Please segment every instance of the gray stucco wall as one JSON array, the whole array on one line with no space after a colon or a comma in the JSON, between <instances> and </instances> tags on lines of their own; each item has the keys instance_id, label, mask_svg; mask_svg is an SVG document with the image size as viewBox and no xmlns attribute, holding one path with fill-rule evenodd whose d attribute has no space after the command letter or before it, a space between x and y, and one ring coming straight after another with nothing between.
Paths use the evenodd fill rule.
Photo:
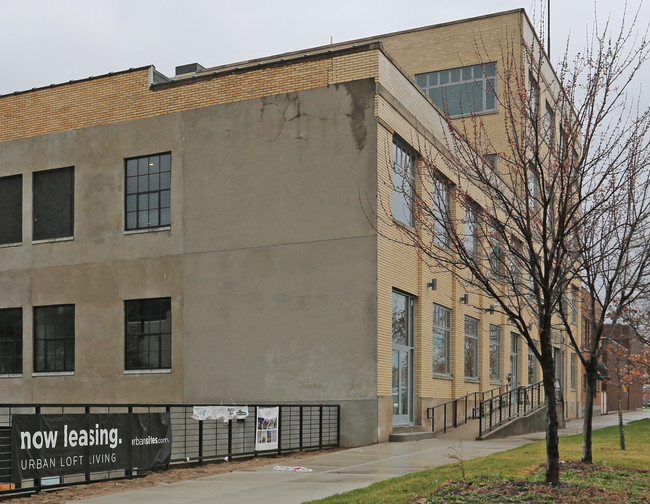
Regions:
<instances>
[{"instance_id":1,"label":"gray stucco wall","mask_svg":"<svg viewBox=\"0 0 650 504\"><path fill-rule=\"evenodd\" d=\"M343 444L364 444L377 440L376 337L376 236L359 199L376 195L376 120L373 114L374 82L369 80L51 135L1 144L0 176L23 173L23 245L0 249L0 307L24 307L24 371L22 377L0 379L0 400L15 402L265 402L341 402ZM172 297L173 327L172 373L124 375L123 300L164 296ZM172 151L172 227L166 231L124 234L124 158ZM31 243L31 171L74 165L75 169L75 235L71 242ZM74 302L76 309L76 360L74 376L32 376L32 306Z\"/></svg>"}]
</instances>

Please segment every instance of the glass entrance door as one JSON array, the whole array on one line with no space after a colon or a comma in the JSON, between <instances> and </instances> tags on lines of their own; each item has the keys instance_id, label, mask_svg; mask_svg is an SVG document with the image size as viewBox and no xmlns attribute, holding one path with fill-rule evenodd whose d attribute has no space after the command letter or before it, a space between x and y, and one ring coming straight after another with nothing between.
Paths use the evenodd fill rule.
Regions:
<instances>
[{"instance_id":1,"label":"glass entrance door","mask_svg":"<svg viewBox=\"0 0 650 504\"><path fill-rule=\"evenodd\" d=\"M393 425L405 425L413 423L413 359L414 349L413 345L414 299L410 296L397 292L393 292L392 303L392 387L393 413Z\"/></svg>"}]
</instances>

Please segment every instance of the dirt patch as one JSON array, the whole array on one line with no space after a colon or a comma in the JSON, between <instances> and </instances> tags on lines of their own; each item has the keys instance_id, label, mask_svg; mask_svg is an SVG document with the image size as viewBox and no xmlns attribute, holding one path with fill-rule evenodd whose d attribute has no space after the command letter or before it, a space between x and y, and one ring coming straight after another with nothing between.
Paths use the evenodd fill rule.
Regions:
<instances>
[{"instance_id":1,"label":"dirt patch","mask_svg":"<svg viewBox=\"0 0 650 504\"><path fill-rule=\"evenodd\" d=\"M427 498L423 497L410 504L434 504L443 503L447 504L510 503L535 504L572 504L615 503L632 502L650 504L650 495L640 496L624 488L604 488L600 485L579 484L580 479L588 480L597 475L614 475L620 471L619 469L595 465L584 464L580 462L567 462L562 468L560 485L553 487L537 481L514 480L510 481L480 481L454 482L444 486ZM642 478L650 478L650 471L641 471L625 470L626 473L634 474Z\"/></svg>"},{"instance_id":2,"label":"dirt patch","mask_svg":"<svg viewBox=\"0 0 650 504\"><path fill-rule=\"evenodd\" d=\"M155 471L141 477L93 483L46 491L31 495L27 501L22 497L15 497L1 500L2 504L54 504L58 504L139 489L174 483L187 480L191 480L218 474L246 470L252 470L269 464L293 466L308 466L308 461L311 456L332 452L339 449L304 452L298 452L281 456L269 456L225 462L207 463L203 466L173 467L166 471Z\"/></svg>"}]
</instances>

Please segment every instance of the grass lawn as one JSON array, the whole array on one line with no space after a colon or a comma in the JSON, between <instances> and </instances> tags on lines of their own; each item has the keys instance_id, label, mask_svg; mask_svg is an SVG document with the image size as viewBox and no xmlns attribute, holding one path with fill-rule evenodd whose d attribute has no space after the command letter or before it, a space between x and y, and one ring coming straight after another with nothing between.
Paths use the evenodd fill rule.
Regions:
<instances>
[{"instance_id":1,"label":"grass lawn","mask_svg":"<svg viewBox=\"0 0 650 504\"><path fill-rule=\"evenodd\" d=\"M593 451L594 465L589 466L579 463L582 447L582 435L560 437L561 483L557 489L551 489L544 484L545 442L538 442L489 456L455 463L373 484L368 487L312 502L322 504L377 504L444 503L479 503L490 504L499 502L554 503L562 502L569 503L608 502L650 504L650 418L625 424L626 450L620 451L617 425L593 432Z\"/></svg>"}]
</instances>

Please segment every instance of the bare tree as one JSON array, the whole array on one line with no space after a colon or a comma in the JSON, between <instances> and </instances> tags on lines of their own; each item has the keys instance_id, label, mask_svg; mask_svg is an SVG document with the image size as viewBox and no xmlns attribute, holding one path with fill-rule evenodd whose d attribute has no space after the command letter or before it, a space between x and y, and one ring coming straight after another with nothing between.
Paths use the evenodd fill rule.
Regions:
<instances>
[{"instance_id":1,"label":"bare tree","mask_svg":"<svg viewBox=\"0 0 650 504\"><path fill-rule=\"evenodd\" d=\"M571 345L579 356L586 374L582 462L592 463L592 435L593 399L599 372L599 363L607 347L606 324L615 324L638 299L646 295L650 286L650 160L649 151L650 113L629 97L628 90L648 57L648 44L645 38L636 39L634 30L625 26L625 19L613 34L609 24L594 35L584 52L571 61L565 56L560 66L560 74L567 90L570 103L575 104L576 124L580 129L575 132L583 143L576 170L581 193L579 198L582 208L577 236L572 243L576 244L574 277L580 280L589 300L586 309L590 325L588 342L581 346L563 304L559 308L564 327ZM637 18L633 18L631 26L635 26Z\"/></svg>"},{"instance_id":2,"label":"bare tree","mask_svg":"<svg viewBox=\"0 0 650 504\"><path fill-rule=\"evenodd\" d=\"M608 26L596 33L586 51L571 60L565 56L556 74L549 66L540 43L513 38L502 41L499 71L501 87L495 95L503 122L497 139L494 125L472 110L471 100L466 101L461 119L445 116L444 148L420 148L419 177L407 185L403 163L392 164L393 190L409 204L413 214L413 226L400 226L400 241L418 249L430 268L450 271L466 290L488 297L522 337L541 364L546 409L546 482L559 483L558 410L555 393L554 346L561 341L581 352L575 324L576 296L570 310L567 296L590 271L588 287L598 298L605 273L616 271L615 286L638 277L636 289L645 285L647 265L640 232L645 232L647 207L645 198L638 206L636 198L647 195L649 112L631 109L625 92L649 54L646 40L634 40L632 31L623 25L613 36ZM635 294L611 288L609 296L623 305ZM590 373L598 357L598 347L581 361ZM601 237L609 234L614 226L621 236L608 249ZM476 53L482 62L494 61L479 40ZM638 216L619 230L620 214ZM378 212L378 217L392 223L390 212ZM592 334L599 338L600 325L593 327ZM613 307L605 295L603 307ZM616 260L614 250L621 252Z\"/></svg>"}]
</instances>

